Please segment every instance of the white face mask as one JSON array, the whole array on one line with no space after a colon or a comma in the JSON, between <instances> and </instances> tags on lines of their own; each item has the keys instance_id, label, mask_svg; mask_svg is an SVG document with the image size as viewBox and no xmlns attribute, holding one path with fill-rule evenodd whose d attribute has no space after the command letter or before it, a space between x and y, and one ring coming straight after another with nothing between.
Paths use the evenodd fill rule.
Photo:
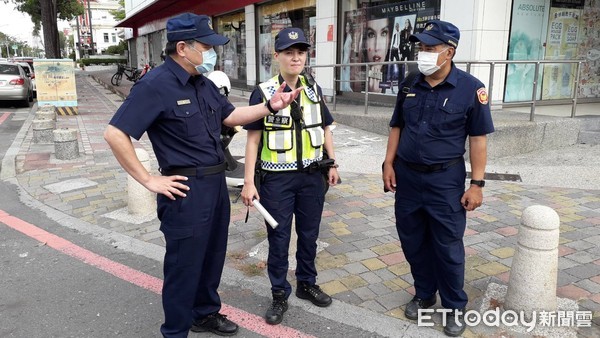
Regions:
<instances>
[{"instance_id":1,"label":"white face mask","mask_svg":"<svg viewBox=\"0 0 600 338\"><path fill-rule=\"evenodd\" d=\"M193 65L198 73L203 74L213 71L217 60L217 55L213 47L208 50L201 52L190 46L195 51L202 54L203 59L203 63L200 65L196 65L190 61L186 58L189 63Z\"/></svg>"},{"instance_id":2,"label":"white face mask","mask_svg":"<svg viewBox=\"0 0 600 338\"><path fill-rule=\"evenodd\" d=\"M418 52L418 68L420 72L426 76L431 75L441 68L442 64L443 66L447 60L442 63L441 65L437 66L437 60L439 55L447 50L447 48L438 53L430 52L426 52L422 51Z\"/></svg>"}]
</instances>

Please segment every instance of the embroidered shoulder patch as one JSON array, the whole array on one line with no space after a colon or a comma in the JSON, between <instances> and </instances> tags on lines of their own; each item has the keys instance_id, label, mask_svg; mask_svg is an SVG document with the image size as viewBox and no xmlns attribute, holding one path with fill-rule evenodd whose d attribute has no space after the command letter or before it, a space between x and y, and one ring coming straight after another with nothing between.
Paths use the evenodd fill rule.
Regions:
<instances>
[{"instance_id":1,"label":"embroidered shoulder patch","mask_svg":"<svg viewBox=\"0 0 600 338\"><path fill-rule=\"evenodd\" d=\"M477 92L478 99L480 103L484 105L487 104L488 104L488 96L487 91L486 89L482 87L483 88L478 89Z\"/></svg>"}]
</instances>

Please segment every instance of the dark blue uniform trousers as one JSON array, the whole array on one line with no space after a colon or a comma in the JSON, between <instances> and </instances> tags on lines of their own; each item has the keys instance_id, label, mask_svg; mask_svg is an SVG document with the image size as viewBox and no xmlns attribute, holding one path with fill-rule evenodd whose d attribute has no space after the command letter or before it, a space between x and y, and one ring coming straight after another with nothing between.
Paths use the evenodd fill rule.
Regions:
<instances>
[{"instance_id":1,"label":"dark blue uniform trousers","mask_svg":"<svg viewBox=\"0 0 600 338\"><path fill-rule=\"evenodd\" d=\"M177 201L172 201L163 195L158 195L158 214L166 241L166 252L164 260L164 280L162 297L165 321L160 330L164 337L186 337L193 321L220 311L221 303L217 290L220 282L226 254L227 240L230 217L230 202L225 180L224 173L199 178L191 177L185 182L190 188L185 198L177 197Z\"/></svg>"},{"instance_id":2,"label":"dark blue uniform trousers","mask_svg":"<svg viewBox=\"0 0 600 338\"><path fill-rule=\"evenodd\" d=\"M396 181L395 206L396 225L404 254L410 265L417 297L429 300L438 290L444 308L453 309L465 309L468 299L463 289L464 283L465 257L463 238L466 225L466 212L460 202L465 189L465 166L463 161L443 170L431 173L422 173L409 168L397 160L394 165Z\"/></svg>"},{"instance_id":3,"label":"dark blue uniform trousers","mask_svg":"<svg viewBox=\"0 0 600 338\"><path fill-rule=\"evenodd\" d=\"M277 228L273 229L267 224L269 251L267 263L269 276L273 291L284 290L286 298L291 294L291 286L287 279L289 246L291 234L292 216L295 215L296 230L298 237L296 257L297 265L295 274L298 282L316 283L317 271L315 265L317 242L324 202L324 181L321 173L289 172L277 173L269 172L264 175L260 188L260 202L279 224Z\"/></svg>"}]
</instances>

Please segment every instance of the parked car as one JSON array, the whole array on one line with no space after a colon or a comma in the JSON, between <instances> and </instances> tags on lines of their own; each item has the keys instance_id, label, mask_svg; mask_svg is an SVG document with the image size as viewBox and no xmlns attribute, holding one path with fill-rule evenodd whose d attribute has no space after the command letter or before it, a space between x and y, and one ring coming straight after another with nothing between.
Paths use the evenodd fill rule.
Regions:
<instances>
[{"instance_id":1,"label":"parked car","mask_svg":"<svg viewBox=\"0 0 600 338\"><path fill-rule=\"evenodd\" d=\"M18 62L17 64L21 65L25 71L27 76L30 78L31 88L32 93L33 93L32 97L36 97L37 95L36 83L35 78L35 73L33 72L33 68L26 62Z\"/></svg>"},{"instance_id":2,"label":"parked car","mask_svg":"<svg viewBox=\"0 0 600 338\"><path fill-rule=\"evenodd\" d=\"M9 60L18 63L24 62L28 64L31 67L32 71L35 71L34 66L33 59L34 61L33 57L14 57Z\"/></svg>"},{"instance_id":3,"label":"parked car","mask_svg":"<svg viewBox=\"0 0 600 338\"><path fill-rule=\"evenodd\" d=\"M33 100L33 92L31 89L31 79L27 76L23 67L18 64L7 62L0 62L0 100L16 100L21 102L24 107L29 107L29 103Z\"/></svg>"}]
</instances>

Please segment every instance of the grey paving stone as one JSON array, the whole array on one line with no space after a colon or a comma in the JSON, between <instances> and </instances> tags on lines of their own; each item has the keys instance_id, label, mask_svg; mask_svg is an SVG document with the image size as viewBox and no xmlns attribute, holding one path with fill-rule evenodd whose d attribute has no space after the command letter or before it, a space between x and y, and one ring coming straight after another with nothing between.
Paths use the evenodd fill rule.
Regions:
<instances>
[{"instance_id":1,"label":"grey paving stone","mask_svg":"<svg viewBox=\"0 0 600 338\"><path fill-rule=\"evenodd\" d=\"M333 255L337 255L345 253L352 252L357 249L356 248L356 247L350 243L344 243L340 244L336 244L328 246L325 250Z\"/></svg>"},{"instance_id":2,"label":"grey paving stone","mask_svg":"<svg viewBox=\"0 0 600 338\"><path fill-rule=\"evenodd\" d=\"M376 299L387 311L391 310L400 306L400 302L399 299L401 298L400 294L409 294L405 291L403 290L400 290L396 291L391 294L380 296L379 295Z\"/></svg>"},{"instance_id":3,"label":"grey paving stone","mask_svg":"<svg viewBox=\"0 0 600 338\"><path fill-rule=\"evenodd\" d=\"M583 220L576 220L578 221L573 221L569 222L569 225L575 227L580 228L578 229L586 228L594 226L594 224L590 222Z\"/></svg>"},{"instance_id":4,"label":"grey paving stone","mask_svg":"<svg viewBox=\"0 0 600 338\"><path fill-rule=\"evenodd\" d=\"M372 230L371 230L363 232L367 237L372 238L385 236L390 234L390 232L384 229L374 229Z\"/></svg>"},{"instance_id":5,"label":"grey paving stone","mask_svg":"<svg viewBox=\"0 0 600 338\"><path fill-rule=\"evenodd\" d=\"M402 275L399 277L406 282L411 285L414 285L414 279L411 273L406 274Z\"/></svg>"},{"instance_id":6,"label":"grey paving stone","mask_svg":"<svg viewBox=\"0 0 600 338\"><path fill-rule=\"evenodd\" d=\"M598 259L598 257L590 255L590 254L584 251L579 251L566 256L564 256L578 263L583 264L587 263L592 262L597 259Z\"/></svg>"},{"instance_id":7,"label":"grey paving stone","mask_svg":"<svg viewBox=\"0 0 600 338\"><path fill-rule=\"evenodd\" d=\"M566 269L579 266L579 263L568 258L564 256L558 258L558 269L561 270L566 270Z\"/></svg>"},{"instance_id":8,"label":"grey paving stone","mask_svg":"<svg viewBox=\"0 0 600 338\"><path fill-rule=\"evenodd\" d=\"M398 234L395 232L393 232L388 235L377 237L377 239L380 243L384 244L391 243L395 243L399 241Z\"/></svg>"},{"instance_id":9,"label":"grey paving stone","mask_svg":"<svg viewBox=\"0 0 600 338\"><path fill-rule=\"evenodd\" d=\"M338 239L344 242L345 243L352 243L353 246L356 242L364 240L364 239L368 237L363 233L352 233L348 235L338 236Z\"/></svg>"},{"instance_id":10,"label":"grey paving stone","mask_svg":"<svg viewBox=\"0 0 600 338\"><path fill-rule=\"evenodd\" d=\"M359 305L365 301L356 294L352 291L346 291L336 294L333 296L334 300L341 301L345 303L356 305Z\"/></svg>"},{"instance_id":11,"label":"grey paving stone","mask_svg":"<svg viewBox=\"0 0 600 338\"><path fill-rule=\"evenodd\" d=\"M378 297L382 295L386 295L393 291L390 289L382 283L378 283L376 284L371 284L367 286L371 291L375 293Z\"/></svg>"},{"instance_id":12,"label":"grey paving stone","mask_svg":"<svg viewBox=\"0 0 600 338\"><path fill-rule=\"evenodd\" d=\"M589 241L588 242L589 238L586 238L582 240L571 241L573 242L565 243L564 245L570 248L577 250L586 250L592 247L598 246L596 245L598 244L594 244Z\"/></svg>"},{"instance_id":13,"label":"grey paving stone","mask_svg":"<svg viewBox=\"0 0 600 338\"><path fill-rule=\"evenodd\" d=\"M594 282L589 279L585 279L577 282L575 282L575 285L585 290L590 292L592 294L596 294L600 293L600 284Z\"/></svg>"},{"instance_id":14,"label":"grey paving stone","mask_svg":"<svg viewBox=\"0 0 600 338\"><path fill-rule=\"evenodd\" d=\"M346 256L350 261L355 262L361 261L367 259L377 257L378 255L374 252L368 249L362 249L355 251L346 253Z\"/></svg>"},{"instance_id":15,"label":"grey paving stone","mask_svg":"<svg viewBox=\"0 0 600 338\"><path fill-rule=\"evenodd\" d=\"M364 302L359 305L362 307L368 309L372 311L378 312L382 312L386 311L386 308L381 305L380 303L373 299Z\"/></svg>"},{"instance_id":16,"label":"grey paving stone","mask_svg":"<svg viewBox=\"0 0 600 338\"><path fill-rule=\"evenodd\" d=\"M367 287L366 286L364 287L360 287L354 290L354 293L364 301L369 300L375 299L378 296L374 292Z\"/></svg>"},{"instance_id":17,"label":"grey paving stone","mask_svg":"<svg viewBox=\"0 0 600 338\"><path fill-rule=\"evenodd\" d=\"M364 265L359 262L354 262L344 266L345 270L352 275L358 275L369 271Z\"/></svg>"},{"instance_id":18,"label":"grey paving stone","mask_svg":"<svg viewBox=\"0 0 600 338\"><path fill-rule=\"evenodd\" d=\"M564 232L559 235L562 237L573 241L580 240L584 239L588 237L587 234L584 233L579 231L571 231L567 232Z\"/></svg>"},{"instance_id":19,"label":"grey paving stone","mask_svg":"<svg viewBox=\"0 0 600 338\"><path fill-rule=\"evenodd\" d=\"M360 276L363 279L368 283L371 284L381 283L383 279L374 272L370 271L367 272L361 273Z\"/></svg>"},{"instance_id":20,"label":"grey paving stone","mask_svg":"<svg viewBox=\"0 0 600 338\"><path fill-rule=\"evenodd\" d=\"M361 240L352 243L353 245L359 249L363 249L368 248L375 246L380 245L380 242L377 240L373 238L369 238Z\"/></svg>"},{"instance_id":21,"label":"grey paving stone","mask_svg":"<svg viewBox=\"0 0 600 338\"><path fill-rule=\"evenodd\" d=\"M588 263L577 266L571 268L565 269L565 272L581 279L584 279L600 275L600 266L593 263Z\"/></svg>"}]
</instances>

